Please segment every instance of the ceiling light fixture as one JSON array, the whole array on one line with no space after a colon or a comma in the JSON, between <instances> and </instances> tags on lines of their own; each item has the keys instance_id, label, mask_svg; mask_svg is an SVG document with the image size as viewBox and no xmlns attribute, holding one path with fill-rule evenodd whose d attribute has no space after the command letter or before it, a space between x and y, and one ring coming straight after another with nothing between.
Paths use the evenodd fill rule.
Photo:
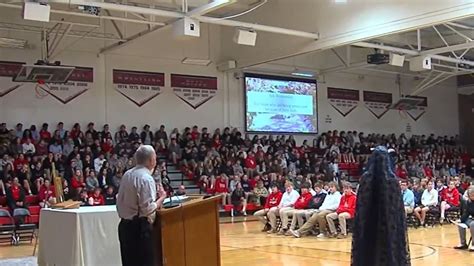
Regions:
<instances>
[{"instance_id":1,"label":"ceiling light fixture","mask_svg":"<svg viewBox=\"0 0 474 266\"><path fill-rule=\"evenodd\" d=\"M291 75L296 76L302 77L311 78L315 76L313 73L303 72L292 72Z\"/></svg>"},{"instance_id":2,"label":"ceiling light fixture","mask_svg":"<svg viewBox=\"0 0 474 266\"><path fill-rule=\"evenodd\" d=\"M0 47L3 48L10 48L25 49L27 46L27 40L9 38L1 37L0 38Z\"/></svg>"},{"instance_id":3,"label":"ceiling light fixture","mask_svg":"<svg viewBox=\"0 0 474 266\"><path fill-rule=\"evenodd\" d=\"M211 63L211 60L207 59L195 59L186 57L186 58L183 59L182 62L184 64L192 65L207 66Z\"/></svg>"}]
</instances>

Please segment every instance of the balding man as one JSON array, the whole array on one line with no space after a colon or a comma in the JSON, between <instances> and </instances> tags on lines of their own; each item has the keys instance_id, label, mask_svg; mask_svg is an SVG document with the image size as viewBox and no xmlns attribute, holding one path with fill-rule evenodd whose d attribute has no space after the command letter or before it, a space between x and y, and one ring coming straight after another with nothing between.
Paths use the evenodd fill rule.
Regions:
<instances>
[{"instance_id":1,"label":"balding man","mask_svg":"<svg viewBox=\"0 0 474 266\"><path fill-rule=\"evenodd\" d=\"M157 200L157 188L152 173L156 165L156 153L152 146L148 145L142 145L137 150L135 154L136 166L126 172L122 178L117 198L117 208L118 214L121 219L118 229L121 253L122 263L125 266L143 266L154 265L155 259L159 262L160 258L154 258L154 242L152 229L156 214L156 210L161 208L163 202L166 197L166 193L161 184L158 184L158 193L160 197Z\"/></svg>"}]
</instances>

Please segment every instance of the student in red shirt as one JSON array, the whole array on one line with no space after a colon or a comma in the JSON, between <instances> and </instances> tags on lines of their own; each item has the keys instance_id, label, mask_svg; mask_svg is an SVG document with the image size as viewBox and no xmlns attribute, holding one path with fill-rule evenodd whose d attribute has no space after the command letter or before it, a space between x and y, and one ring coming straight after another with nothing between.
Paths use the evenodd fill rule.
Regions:
<instances>
[{"instance_id":1,"label":"student in red shirt","mask_svg":"<svg viewBox=\"0 0 474 266\"><path fill-rule=\"evenodd\" d=\"M293 212L293 217L292 222L290 227L290 231L287 232L289 236L291 234L291 230L296 230L296 224L300 228L302 227L304 223L304 219L297 219L297 214L305 212L305 208L307 210L312 197L312 195L309 191L309 190L311 186L309 183L304 183L301 188L301 192L302 192L300 196L296 202L294 207L295 209Z\"/></svg>"},{"instance_id":2,"label":"student in red shirt","mask_svg":"<svg viewBox=\"0 0 474 266\"><path fill-rule=\"evenodd\" d=\"M199 139L200 135L199 131L197 126L195 126L197 125L193 126L191 133L191 137L193 141L197 141Z\"/></svg>"},{"instance_id":3,"label":"student in red shirt","mask_svg":"<svg viewBox=\"0 0 474 266\"><path fill-rule=\"evenodd\" d=\"M27 208L27 206L25 200L25 194L24 190L21 186L17 177L16 176L13 180L12 185L8 188L6 190L7 204L13 214L13 210L17 208Z\"/></svg>"},{"instance_id":4,"label":"student in red shirt","mask_svg":"<svg viewBox=\"0 0 474 266\"><path fill-rule=\"evenodd\" d=\"M18 158L14 160L13 164L14 166L14 170L18 172L18 171L22 170L24 165L28 165L28 161L24 156L24 154L20 153L18 156Z\"/></svg>"},{"instance_id":5,"label":"student in red shirt","mask_svg":"<svg viewBox=\"0 0 474 266\"><path fill-rule=\"evenodd\" d=\"M229 191L228 187L227 178L224 176L218 176L215 181L214 183L214 187L215 195L221 195L222 197L222 206L225 206L228 200L229 196Z\"/></svg>"},{"instance_id":6,"label":"student in red shirt","mask_svg":"<svg viewBox=\"0 0 474 266\"><path fill-rule=\"evenodd\" d=\"M282 195L282 194L281 190L280 192L276 183L273 183L270 187L271 191L265 203L264 208L254 213L254 217L255 215L265 226L263 230L261 231L267 231L271 229L271 227L268 220L267 215L270 209L274 208L278 208Z\"/></svg>"},{"instance_id":7,"label":"student in red shirt","mask_svg":"<svg viewBox=\"0 0 474 266\"><path fill-rule=\"evenodd\" d=\"M45 141L48 142L51 140L51 134L48 130L48 124L46 123L45 122L42 126L42 128L39 133L40 137L40 139Z\"/></svg>"},{"instance_id":8,"label":"student in red shirt","mask_svg":"<svg viewBox=\"0 0 474 266\"><path fill-rule=\"evenodd\" d=\"M335 219L338 219L341 231L341 234L338 235L337 238L346 238L347 236L346 219L353 219L355 215L356 203L356 196L351 187L349 182L342 185L343 187L344 194L341 199L339 206L336 211L327 215L326 217L332 237L336 236L337 231L336 230L334 222Z\"/></svg>"},{"instance_id":9,"label":"student in red shirt","mask_svg":"<svg viewBox=\"0 0 474 266\"><path fill-rule=\"evenodd\" d=\"M407 171L405 166L401 164L397 164L396 169L396 175L401 179L402 179L406 180L408 175Z\"/></svg>"},{"instance_id":10,"label":"student in red shirt","mask_svg":"<svg viewBox=\"0 0 474 266\"><path fill-rule=\"evenodd\" d=\"M460 195L458 190L456 189L454 181L450 181L448 187L448 188L443 189L441 193L441 199L442 201L440 206L441 210L441 216L440 221L441 225L444 221L445 217L445 211L451 208L459 208L460 204Z\"/></svg>"},{"instance_id":11,"label":"student in red shirt","mask_svg":"<svg viewBox=\"0 0 474 266\"><path fill-rule=\"evenodd\" d=\"M75 172L74 176L71 179L71 185L74 195L80 195L80 192L84 189L86 185L83 176L82 171L77 169Z\"/></svg>"},{"instance_id":12,"label":"student in red shirt","mask_svg":"<svg viewBox=\"0 0 474 266\"><path fill-rule=\"evenodd\" d=\"M43 208L47 206L48 206L55 201L55 193L53 185L52 187L50 181L51 180L45 179L44 183L40 188L38 195L40 200L39 205Z\"/></svg>"},{"instance_id":13,"label":"student in red shirt","mask_svg":"<svg viewBox=\"0 0 474 266\"><path fill-rule=\"evenodd\" d=\"M247 156L244 161L244 164L246 172L249 177L253 177L256 171L257 163L253 152L249 152Z\"/></svg>"},{"instance_id":14,"label":"student in red shirt","mask_svg":"<svg viewBox=\"0 0 474 266\"><path fill-rule=\"evenodd\" d=\"M105 200L102 194L101 195L101 190L100 188L96 188L94 191L94 192L89 199L89 203L92 207L93 206L105 205Z\"/></svg>"}]
</instances>

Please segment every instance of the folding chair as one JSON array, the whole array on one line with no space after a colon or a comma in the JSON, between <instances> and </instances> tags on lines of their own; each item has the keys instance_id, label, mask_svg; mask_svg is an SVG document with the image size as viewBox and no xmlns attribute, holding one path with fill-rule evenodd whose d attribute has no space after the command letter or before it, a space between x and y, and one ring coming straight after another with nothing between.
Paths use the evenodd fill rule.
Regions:
<instances>
[{"instance_id":1,"label":"folding chair","mask_svg":"<svg viewBox=\"0 0 474 266\"><path fill-rule=\"evenodd\" d=\"M15 231L15 223L13 218L8 211L8 210L4 209L0 209L0 243L9 243L12 245L16 244Z\"/></svg>"},{"instance_id":2,"label":"folding chair","mask_svg":"<svg viewBox=\"0 0 474 266\"><path fill-rule=\"evenodd\" d=\"M31 224L25 223L23 222L27 220L26 218L30 216L30 213L28 209L24 208L18 208L14 210L13 217L17 218L19 218L14 220L20 221L22 221L17 223L17 227L15 231L16 244L19 244L21 242L29 241L31 245L34 238L35 231L36 229L36 224Z\"/></svg>"}]
</instances>

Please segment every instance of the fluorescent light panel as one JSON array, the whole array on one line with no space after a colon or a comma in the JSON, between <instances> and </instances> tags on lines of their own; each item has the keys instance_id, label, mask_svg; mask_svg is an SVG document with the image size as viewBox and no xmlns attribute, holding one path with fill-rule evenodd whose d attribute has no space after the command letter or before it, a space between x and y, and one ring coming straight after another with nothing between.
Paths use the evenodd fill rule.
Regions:
<instances>
[{"instance_id":1,"label":"fluorescent light panel","mask_svg":"<svg viewBox=\"0 0 474 266\"><path fill-rule=\"evenodd\" d=\"M211 63L211 60L207 59L199 59L187 58L187 57L183 59L182 62L184 64L192 65L207 66Z\"/></svg>"},{"instance_id":2,"label":"fluorescent light panel","mask_svg":"<svg viewBox=\"0 0 474 266\"><path fill-rule=\"evenodd\" d=\"M294 72L290 74L294 76L305 77L314 77L314 74L310 73L298 72Z\"/></svg>"},{"instance_id":3,"label":"fluorescent light panel","mask_svg":"<svg viewBox=\"0 0 474 266\"><path fill-rule=\"evenodd\" d=\"M27 44L27 41L25 40L8 38L0 37L0 47L5 48L12 48L25 49Z\"/></svg>"}]
</instances>

